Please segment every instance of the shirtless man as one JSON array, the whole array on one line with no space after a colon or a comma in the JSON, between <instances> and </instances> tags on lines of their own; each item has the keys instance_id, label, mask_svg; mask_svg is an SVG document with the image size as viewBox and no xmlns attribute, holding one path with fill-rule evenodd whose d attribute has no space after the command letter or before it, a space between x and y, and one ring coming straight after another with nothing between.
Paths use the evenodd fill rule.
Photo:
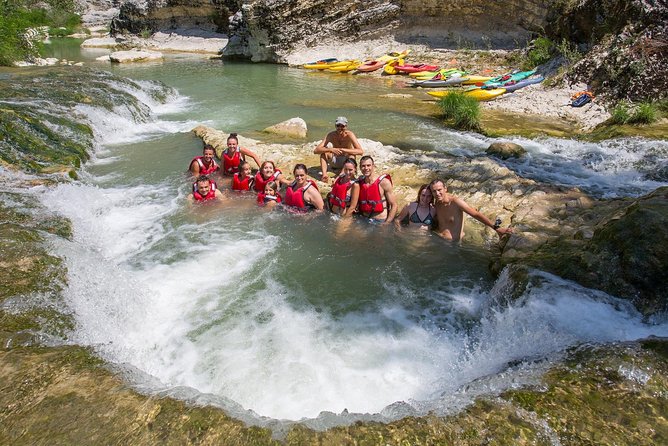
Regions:
<instances>
[{"instance_id":1,"label":"shirtless man","mask_svg":"<svg viewBox=\"0 0 668 446\"><path fill-rule=\"evenodd\" d=\"M363 150L356 137L353 132L347 130L348 119L344 117L338 117L335 122L336 130L329 133L323 141L315 148L314 154L320 154L320 161L322 172L322 182L329 183L329 176L327 175L328 165L331 165L332 169L336 173L341 170L346 159L363 155ZM327 147L330 143L332 147Z\"/></svg>"},{"instance_id":2,"label":"shirtless man","mask_svg":"<svg viewBox=\"0 0 668 446\"><path fill-rule=\"evenodd\" d=\"M358 182L360 186L359 194L358 209L359 214L374 221L384 221L384 223L392 222L397 212L397 205L390 176L386 174L378 175L375 171L374 159L370 156L363 156L360 161L360 168L362 175Z\"/></svg>"},{"instance_id":3,"label":"shirtless man","mask_svg":"<svg viewBox=\"0 0 668 446\"><path fill-rule=\"evenodd\" d=\"M436 216L436 222L435 229L438 235L446 239L454 241L459 241L464 235L464 213L468 214L472 217L489 227L495 230L499 236L513 232L512 228L502 228L495 224L484 215L470 206L463 200L451 194L447 193L447 188L442 179L435 179L430 183L430 187L435 200Z\"/></svg>"},{"instance_id":4,"label":"shirtless man","mask_svg":"<svg viewBox=\"0 0 668 446\"><path fill-rule=\"evenodd\" d=\"M216 188L214 183L205 175L200 175L194 184L193 193L188 196L189 203L204 202L209 201L221 203L224 199L222 193Z\"/></svg>"}]
</instances>

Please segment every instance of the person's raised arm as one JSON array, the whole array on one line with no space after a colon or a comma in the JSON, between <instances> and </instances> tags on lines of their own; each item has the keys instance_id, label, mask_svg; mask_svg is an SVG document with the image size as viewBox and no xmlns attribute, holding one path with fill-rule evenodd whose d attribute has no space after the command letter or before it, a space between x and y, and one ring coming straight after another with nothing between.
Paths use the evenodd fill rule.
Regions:
<instances>
[{"instance_id":1,"label":"person's raised arm","mask_svg":"<svg viewBox=\"0 0 668 446\"><path fill-rule=\"evenodd\" d=\"M391 222L394 218L397 212L397 204L396 199L393 192L393 187L391 182L388 178L384 178L380 183L380 185L384 192L387 205L387 216L386 221L387 223Z\"/></svg>"},{"instance_id":2,"label":"person's raised arm","mask_svg":"<svg viewBox=\"0 0 668 446\"><path fill-rule=\"evenodd\" d=\"M243 155L251 157L255 162L257 165L259 169L261 165L261 162L258 156L252 151L246 148L240 148L240 151Z\"/></svg>"},{"instance_id":3,"label":"person's raised arm","mask_svg":"<svg viewBox=\"0 0 668 446\"><path fill-rule=\"evenodd\" d=\"M275 181L276 181L280 184L282 184L288 186L293 182L285 178L285 176L281 173L280 173L276 176Z\"/></svg>"},{"instance_id":4,"label":"person's raised arm","mask_svg":"<svg viewBox=\"0 0 668 446\"><path fill-rule=\"evenodd\" d=\"M351 217L357 208L359 199L360 186L356 181L351 187L351 199L349 205L344 212L343 217Z\"/></svg>"},{"instance_id":5,"label":"person's raised arm","mask_svg":"<svg viewBox=\"0 0 668 446\"><path fill-rule=\"evenodd\" d=\"M463 200L457 197L456 196L453 200L461 210L490 228L494 229L496 233L500 236L509 233L513 232L512 228L502 228L500 227L496 228L494 224L491 220L474 208L469 205Z\"/></svg>"}]
</instances>

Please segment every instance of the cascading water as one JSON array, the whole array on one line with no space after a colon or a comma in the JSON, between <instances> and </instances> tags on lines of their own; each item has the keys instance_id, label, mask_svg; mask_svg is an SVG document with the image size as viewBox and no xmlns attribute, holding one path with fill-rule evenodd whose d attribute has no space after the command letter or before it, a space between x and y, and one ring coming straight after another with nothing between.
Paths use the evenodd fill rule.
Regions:
<instances>
[{"instance_id":1,"label":"cascading water","mask_svg":"<svg viewBox=\"0 0 668 446\"><path fill-rule=\"evenodd\" d=\"M454 247L431 235L368 226L354 221L350 228L325 215L310 220L287 214L263 212L247 201L239 200L220 212L212 207L189 208L184 200L189 188L183 171L200 146L187 132L196 124L187 118L192 110L220 125L218 110L202 111L206 96L187 99L154 83L128 81L105 74L90 74L90 85L114 106L92 100L74 106L92 129L98 148L93 161L82 170L83 181L35 190L47 207L68 217L74 225L74 240L54 240L54 250L65 258L70 277L65 299L78 324L72 341L91 346L108 361L133 367L154 379L135 377L139 384L160 390L182 386L216 396L215 402L237 412L236 403L262 416L293 420L316 417L325 410L342 416L321 416L314 426L325 427L359 418L387 420L411 414L447 413L468 403L478 393L493 393L535 379L543 361L578 343L635 339L653 334L668 336L668 324L649 325L625 302L538 271L531 272L530 287L517 300L504 304L487 269L490 252L465 244ZM447 150L465 156L477 156L486 139L430 128L431 134L444 134L453 142ZM552 165L539 156L543 142L536 142L531 165L537 178L551 180ZM597 184L622 196L635 180L615 185L605 170ZM586 149L610 153L613 142ZM641 179L639 191L653 187L655 179ZM428 158L438 146L414 155ZM388 159L399 149L383 146ZM190 397L193 392L175 390L175 396ZM211 75L202 67L201 80ZM525 167L508 163L509 168L520 170ZM573 184L586 187L573 175ZM325 116L343 114L327 110ZM429 148L429 139L418 141ZM562 154L563 160L578 156Z\"/></svg>"}]
</instances>

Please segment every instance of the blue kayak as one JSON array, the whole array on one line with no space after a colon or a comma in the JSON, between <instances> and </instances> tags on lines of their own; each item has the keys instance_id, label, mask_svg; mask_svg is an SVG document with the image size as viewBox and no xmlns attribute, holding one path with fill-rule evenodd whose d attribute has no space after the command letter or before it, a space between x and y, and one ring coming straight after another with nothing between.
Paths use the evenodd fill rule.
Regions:
<instances>
[{"instance_id":1,"label":"blue kayak","mask_svg":"<svg viewBox=\"0 0 668 446\"><path fill-rule=\"evenodd\" d=\"M501 87L506 89L506 92L513 92L529 85L540 83L544 80L544 76L539 76L535 78L526 79L513 83L505 84Z\"/></svg>"}]
</instances>

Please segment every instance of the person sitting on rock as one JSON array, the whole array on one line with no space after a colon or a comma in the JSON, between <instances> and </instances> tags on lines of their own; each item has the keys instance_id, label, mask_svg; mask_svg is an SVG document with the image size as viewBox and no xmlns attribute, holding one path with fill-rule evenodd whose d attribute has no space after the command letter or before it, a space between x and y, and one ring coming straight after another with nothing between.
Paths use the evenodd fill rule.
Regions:
<instances>
[{"instance_id":1,"label":"person sitting on rock","mask_svg":"<svg viewBox=\"0 0 668 446\"><path fill-rule=\"evenodd\" d=\"M447 187L442 179L435 179L430 184L430 188L435 201L436 216L434 229L438 235L448 240L459 241L464 235L464 212L494 230L500 236L507 234L513 233L512 228L500 228L500 219L494 223L484 215L469 205L463 200L447 192Z\"/></svg>"},{"instance_id":2,"label":"person sitting on rock","mask_svg":"<svg viewBox=\"0 0 668 446\"><path fill-rule=\"evenodd\" d=\"M356 137L353 132L347 129L348 121L346 117L338 117L335 121L336 130L328 133L326 137L322 140L314 150L314 154L320 154L320 163L322 171L322 182L329 183L328 169L329 165L335 173L340 172L345 162L348 158L354 158L363 155L363 150Z\"/></svg>"},{"instance_id":3,"label":"person sitting on rock","mask_svg":"<svg viewBox=\"0 0 668 446\"><path fill-rule=\"evenodd\" d=\"M220 166L215 161L215 150L211 145L205 144L203 148L203 152L202 156L195 156L189 165L189 170L194 177L197 178L201 175L211 175L220 169Z\"/></svg>"}]
</instances>

